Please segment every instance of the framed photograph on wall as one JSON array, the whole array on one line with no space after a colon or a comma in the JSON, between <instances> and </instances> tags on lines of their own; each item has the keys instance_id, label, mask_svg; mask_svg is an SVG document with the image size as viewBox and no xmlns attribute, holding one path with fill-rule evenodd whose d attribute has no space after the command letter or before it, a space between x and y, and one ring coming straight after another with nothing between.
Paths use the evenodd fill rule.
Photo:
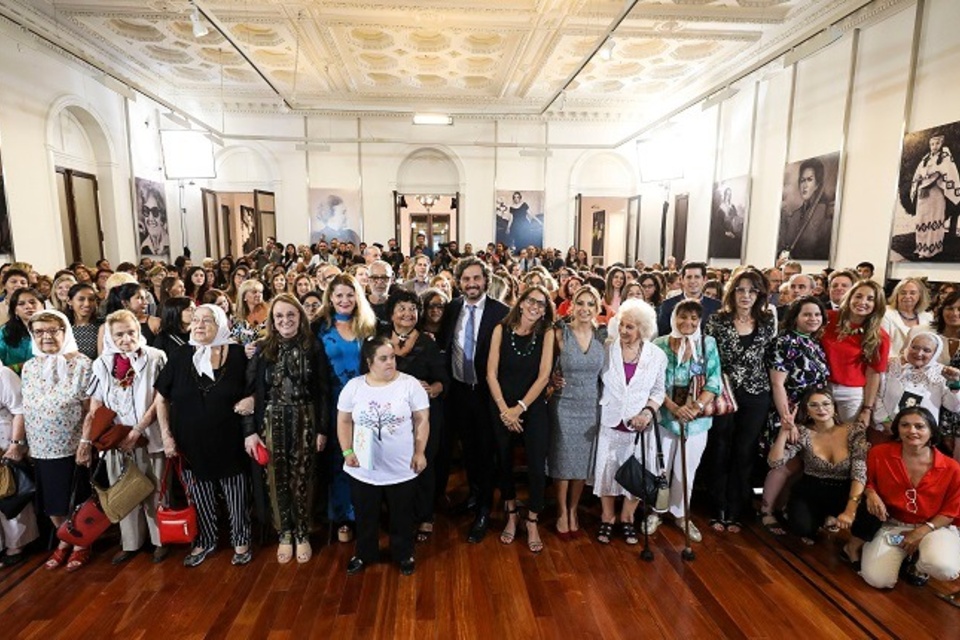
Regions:
<instances>
[{"instance_id":1,"label":"framed photograph on wall","mask_svg":"<svg viewBox=\"0 0 960 640\"><path fill-rule=\"evenodd\" d=\"M168 261L170 252L168 217L163 183L142 178L134 178L135 188L135 207L139 241L140 245L139 256L155 258Z\"/></svg>"},{"instance_id":2,"label":"framed photograph on wall","mask_svg":"<svg viewBox=\"0 0 960 640\"><path fill-rule=\"evenodd\" d=\"M512 250L519 250L529 246L543 248L544 216L543 209L544 191L531 191L497 190L496 195L496 243L502 243Z\"/></svg>"},{"instance_id":3,"label":"framed photograph on wall","mask_svg":"<svg viewBox=\"0 0 960 640\"><path fill-rule=\"evenodd\" d=\"M360 243L362 235L361 193L356 189L317 188L309 190L308 203L310 214L310 241L313 245L321 239L328 241L335 239L342 242L353 242L356 246Z\"/></svg>"},{"instance_id":4,"label":"framed photograph on wall","mask_svg":"<svg viewBox=\"0 0 960 640\"><path fill-rule=\"evenodd\" d=\"M840 157L840 153L836 152L789 163L785 167L777 251L777 257L785 255L798 260L829 260L834 224L834 216L840 214L835 209Z\"/></svg>"},{"instance_id":5,"label":"framed photograph on wall","mask_svg":"<svg viewBox=\"0 0 960 640\"><path fill-rule=\"evenodd\" d=\"M960 263L960 175L954 151L960 148L960 121L906 134L903 140L896 207L891 241L890 262L931 262Z\"/></svg>"},{"instance_id":6,"label":"framed photograph on wall","mask_svg":"<svg viewBox=\"0 0 960 640\"><path fill-rule=\"evenodd\" d=\"M744 229L749 206L750 176L741 176L715 183L711 211L708 254L709 258L734 259L742 259Z\"/></svg>"}]
</instances>

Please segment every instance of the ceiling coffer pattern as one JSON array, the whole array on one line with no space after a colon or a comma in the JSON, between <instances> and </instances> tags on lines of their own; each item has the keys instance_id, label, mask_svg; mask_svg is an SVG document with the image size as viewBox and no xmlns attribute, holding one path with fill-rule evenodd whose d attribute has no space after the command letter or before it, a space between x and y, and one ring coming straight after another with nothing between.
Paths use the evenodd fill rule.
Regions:
<instances>
[{"instance_id":1,"label":"ceiling coffer pattern","mask_svg":"<svg viewBox=\"0 0 960 640\"><path fill-rule=\"evenodd\" d=\"M379 1L265 0L198 0L199 6L225 30L240 52L210 24L207 36L194 37L190 2L181 0L0 0L0 7L13 7L20 16L28 12L35 23L49 22L50 32L123 77L171 100L179 96L231 104L278 104L277 96L248 61L252 61L295 109L368 110L408 110L433 105L454 112L536 113L598 45L609 24L625 6L624 0L418 0ZM599 109L636 113L699 91L760 57L768 46L797 25L856 0L641 0L614 33L610 60L592 59L565 91L563 104L569 109Z\"/></svg>"}]
</instances>

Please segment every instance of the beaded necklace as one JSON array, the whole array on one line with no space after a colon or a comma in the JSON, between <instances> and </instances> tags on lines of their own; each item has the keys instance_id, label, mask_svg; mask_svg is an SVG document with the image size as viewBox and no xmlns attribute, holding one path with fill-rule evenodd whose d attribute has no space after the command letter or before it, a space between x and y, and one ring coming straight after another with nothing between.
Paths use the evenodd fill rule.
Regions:
<instances>
[{"instance_id":1,"label":"beaded necklace","mask_svg":"<svg viewBox=\"0 0 960 640\"><path fill-rule=\"evenodd\" d=\"M516 354L521 357L527 357L533 354L537 344L537 336L535 332L531 334L532 337L529 344L527 345L526 349L522 350L518 347L516 339L517 335L515 331L511 328L510 333L510 343L511 347Z\"/></svg>"}]
</instances>

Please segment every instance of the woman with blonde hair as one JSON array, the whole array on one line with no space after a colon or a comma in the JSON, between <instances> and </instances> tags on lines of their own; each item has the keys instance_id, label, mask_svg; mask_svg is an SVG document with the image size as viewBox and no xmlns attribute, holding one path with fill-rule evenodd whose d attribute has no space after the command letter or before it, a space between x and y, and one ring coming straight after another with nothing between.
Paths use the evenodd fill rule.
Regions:
<instances>
[{"instance_id":1,"label":"woman with blonde hair","mask_svg":"<svg viewBox=\"0 0 960 640\"><path fill-rule=\"evenodd\" d=\"M347 382L361 374L361 348L363 341L375 334L377 325L376 317L359 283L352 275L340 273L332 279L324 292L323 303L316 322L317 336L330 364L329 386L330 390L330 425L336 422L335 413L339 396ZM328 515L331 522L338 525L338 538L342 543L353 540L353 524L355 518L350 496L350 484L343 470L343 453L335 437L326 447L329 487Z\"/></svg>"},{"instance_id":2,"label":"woman with blonde hair","mask_svg":"<svg viewBox=\"0 0 960 640\"><path fill-rule=\"evenodd\" d=\"M828 311L828 318L825 331L821 340L830 373L829 382L841 423L854 422L863 426L870 425L880 385L880 377L887 369L891 338L881 326L885 312L886 300L883 290L879 284L871 280L861 280L846 293L838 311Z\"/></svg>"},{"instance_id":3,"label":"woman with blonde hair","mask_svg":"<svg viewBox=\"0 0 960 640\"><path fill-rule=\"evenodd\" d=\"M77 283L76 279L72 274L64 273L54 280L48 303L56 310L64 314L70 305L69 300L69 292L71 287Z\"/></svg>"},{"instance_id":4,"label":"woman with blonde hair","mask_svg":"<svg viewBox=\"0 0 960 640\"><path fill-rule=\"evenodd\" d=\"M933 314L927 311L930 301L930 297L927 285L919 278L909 277L903 279L895 286L884 314L881 325L890 337L890 357L898 357L905 348L911 330L918 327L925 327L933 321Z\"/></svg>"},{"instance_id":5,"label":"woman with blonde hair","mask_svg":"<svg viewBox=\"0 0 960 640\"><path fill-rule=\"evenodd\" d=\"M233 339L238 343L245 346L263 337L268 317L268 307L264 302L264 287L262 283L254 278L243 282L239 287L237 304L236 304L231 332Z\"/></svg>"}]
</instances>

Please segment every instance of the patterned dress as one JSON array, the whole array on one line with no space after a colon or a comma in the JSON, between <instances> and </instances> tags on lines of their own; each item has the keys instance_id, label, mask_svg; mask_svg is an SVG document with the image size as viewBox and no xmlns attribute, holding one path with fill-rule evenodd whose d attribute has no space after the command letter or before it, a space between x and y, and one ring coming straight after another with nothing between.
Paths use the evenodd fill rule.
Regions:
<instances>
[{"instance_id":1,"label":"patterned dress","mask_svg":"<svg viewBox=\"0 0 960 640\"><path fill-rule=\"evenodd\" d=\"M809 336L792 331L777 337L772 344L768 354L767 370L775 370L786 374L784 385L789 402L793 405L797 404L805 392L811 388L826 386L829 375L829 370L824 352L820 344ZM761 446L764 453L768 452L780 429L781 421L775 406L771 410L765 430L761 437Z\"/></svg>"},{"instance_id":2,"label":"patterned dress","mask_svg":"<svg viewBox=\"0 0 960 640\"><path fill-rule=\"evenodd\" d=\"M61 380L56 373L47 378L43 373L41 360L34 358L23 365L22 394L26 436L32 457L40 459L70 458L75 455L79 444L83 414L83 402L86 398L92 369L92 361L81 353L68 360L67 376Z\"/></svg>"},{"instance_id":3,"label":"patterned dress","mask_svg":"<svg viewBox=\"0 0 960 640\"><path fill-rule=\"evenodd\" d=\"M588 476L592 446L597 434L599 390L599 379L605 356L602 333L598 331L591 340L587 351L583 352L570 326L565 324L563 328L563 348L559 355L559 362L564 380L564 387L556 391L550 399L551 429L547 461L549 476L553 478L585 480Z\"/></svg>"}]
</instances>

